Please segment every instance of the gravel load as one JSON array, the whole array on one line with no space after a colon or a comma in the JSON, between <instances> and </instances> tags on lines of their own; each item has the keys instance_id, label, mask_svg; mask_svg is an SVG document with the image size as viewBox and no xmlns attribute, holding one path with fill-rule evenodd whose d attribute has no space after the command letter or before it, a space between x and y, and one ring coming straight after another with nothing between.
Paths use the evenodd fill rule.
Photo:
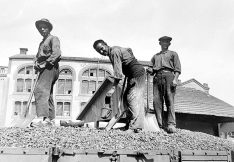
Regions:
<instances>
[{"instance_id":1,"label":"gravel load","mask_svg":"<svg viewBox=\"0 0 234 162\"><path fill-rule=\"evenodd\" d=\"M123 131L116 129L118 130L104 131L106 130L88 128L58 127L44 127L40 128L0 128L0 147L7 147L30 148L48 148L56 146L57 147L69 149L84 149L107 150L118 150L122 149L129 150L172 150L176 149L181 150L202 150L219 151L234 150L234 143L230 140L224 139L203 133L199 132L194 132L186 130L181 129L177 129L177 132L173 134L169 134L164 131L156 132L144 132L129 134Z\"/></svg>"}]
</instances>

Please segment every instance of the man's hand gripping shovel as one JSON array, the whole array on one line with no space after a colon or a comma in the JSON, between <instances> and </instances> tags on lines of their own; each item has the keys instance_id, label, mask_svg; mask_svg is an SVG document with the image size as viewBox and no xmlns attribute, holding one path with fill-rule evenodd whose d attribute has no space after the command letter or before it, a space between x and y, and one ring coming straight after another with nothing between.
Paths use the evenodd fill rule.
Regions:
<instances>
[{"instance_id":1,"label":"man's hand gripping shovel","mask_svg":"<svg viewBox=\"0 0 234 162\"><path fill-rule=\"evenodd\" d=\"M35 88L39 77L40 72L38 72L35 79L32 89L30 93L28 101L25 109L22 114L20 114L17 118L12 121L10 126L13 127L20 127L24 128L28 126L32 121L35 118L36 114L31 114L29 113L29 109L32 99Z\"/></svg>"},{"instance_id":2,"label":"man's hand gripping shovel","mask_svg":"<svg viewBox=\"0 0 234 162\"><path fill-rule=\"evenodd\" d=\"M118 92L117 87L118 87L118 83L115 84L115 89L117 94L118 100L118 106L117 104L118 108L118 112L119 113L115 114L115 116L110 119L112 120L110 120L105 128L105 130L107 130L108 131L112 129L113 127L120 119L126 111L125 109L122 113L121 110L121 108L120 108L123 98L124 91L127 77L125 76L122 88L120 98L119 96L117 92Z\"/></svg>"}]
</instances>

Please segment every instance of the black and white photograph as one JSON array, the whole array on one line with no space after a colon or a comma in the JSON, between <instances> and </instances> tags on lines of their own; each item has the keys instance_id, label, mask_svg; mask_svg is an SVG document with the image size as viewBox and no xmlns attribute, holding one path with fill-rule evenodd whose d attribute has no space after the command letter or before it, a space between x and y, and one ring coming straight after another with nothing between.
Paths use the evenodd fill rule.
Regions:
<instances>
[{"instance_id":1,"label":"black and white photograph","mask_svg":"<svg viewBox=\"0 0 234 162\"><path fill-rule=\"evenodd\" d=\"M228 0L146 0L17 0L0 0L0 47L1 51L0 68L0 162L94 162L189 162L194 161L198 162L211 161L234 162L234 53L234 0Z\"/></svg>"}]
</instances>

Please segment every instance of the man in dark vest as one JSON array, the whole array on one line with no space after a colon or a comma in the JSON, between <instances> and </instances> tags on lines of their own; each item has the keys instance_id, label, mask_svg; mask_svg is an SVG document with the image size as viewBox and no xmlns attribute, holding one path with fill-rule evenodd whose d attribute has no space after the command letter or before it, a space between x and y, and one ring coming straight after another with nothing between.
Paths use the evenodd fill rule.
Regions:
<instances>
[{"instance_id":1,"label":"man in dark vest","mask_svg":"<svg viewBox=\"0 0 234 162\"><path fill-rule=\"evenodd\" d=\"M128 133L137 132L140 130L144 129L145 114L144 113L144 103L145 81L145 70L143 66L137 60L134 56L132 50L129 48L125 48L117 46L115 46L111 47L107 45L107 43L102 40L96 40L93 45L94 49L99 53L104 56L108 56L113 67L115 80L118 82L122 79L123 79L124 75L127 77L127 86L123 96L123 101L125 108L127 108L130 121L129 122L129 126Z\"/></svg>"},{"instance_id":2,"label":"man in dark vest","mask_svg":"<svg viewBox=\"0 0 234 162\"><path fill-rule=\"evenodd\" d=\"M174 98L176 90L176 87L178 83L178 78L181 73L181 66L179 58L177 53L173 51L168 50L169 45L170 46L172 38L167 36L166 36L159 38L159 43L161 46L161 51L153 56L151 60L151 67L153 68L148 68L147 71L148 72L152 75L154 75L153 82L153 103L159 127L165 129L168 133L172 133L176 132L176 122L174 106ZM164 112L164 101L165 103L167 108L167 112Z\"/></svg>"},{"instance_id":3,"label":"man in dark vest","mask_svg":"<svg viewBox=\"0 0 234 162\"><path fill-rule=\"evenodd\" d=\"M52 125L53 122L52 122L55 117L55 108L53 98L53 87L59 75L59 63L61 55L60 44L59 38L50 34L50 33L53 28L53 27L49 20L45 19L42 19L35 22L36 27L41 35L42 35L43 39L40 44L38 50L35 60L35 66L34 64L35 69L39 72L39 76L35 89L34 93L36 106L36 112L38 117L42 117L42 120L36 123L35 122L31 123L31 126L37 127L44 126L48 126Z\"/></svg>"}]
</instances>

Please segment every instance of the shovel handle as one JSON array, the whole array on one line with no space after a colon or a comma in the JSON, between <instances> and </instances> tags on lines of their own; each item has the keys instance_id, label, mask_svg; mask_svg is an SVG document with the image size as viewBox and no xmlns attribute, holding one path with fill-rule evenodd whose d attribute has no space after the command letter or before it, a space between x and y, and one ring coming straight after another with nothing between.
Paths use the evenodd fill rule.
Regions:
<instances>
[{"instance_id":1,"label":"shovel handle","mask_svg":"<svg viewBox=\"0 0 234 162\"><path fill-rule=\"evenodd\" d=\"M36 79L35 80L31 91L29 97L26 107L24 115L24 117L26 117L29 110L29 109L33 95L35 89L39 76L40 73L38 72L36 76Z\"/></svg>"},{"instance_id":2,"label":"shovel handle","mask_svg":"<svg viewBox=\"0 0 234 162\"><path fill-rule=\"evenodd\" d=\"M121 91L121 93L118 99L118 106L117 104L118 108L119 114L121 112L121 108L120 107L123 100L123 98L124 90L127 78L125 75L123 85ZM116 92L118 92L117 88L118 86L117 84L116 86ZM117 95L118 97L118 94Z\"/></svg>"},{"instance_id":3,"label":"shovel handle","mask_svg":"<svg viewBox=\"0 0 234 162\"><path fill-rule=\"evenodd\" d=\"M145 74L147 75L147 101L146 99L147 103L147 108L146 112L150 111L149 110L149 73Z\"/></svg>"},{"instance_id":4,"label":"shovel handle","mask_svg":"<svg viewBox=\"0 0 234 162\"><path fill-rule=\"evenodd\" d=\"M118 106L117 104L118 108L118 112L119 113L115 114L116 115L112 117L111 120L110 120L105 128L105 130L109 131L109 129L110 131L115 124L116 124L126 111L125 109L122 113L120 107L122 100L124 92L126 82L127 78L126 76L125 76L121 92L120 98L118 98ZM114 86L116 86L115 90L116 88L116 92L118 92L117 89L117 85ZM118 94L117 95L118 97Z\"/></svg>"}]
</instances>

